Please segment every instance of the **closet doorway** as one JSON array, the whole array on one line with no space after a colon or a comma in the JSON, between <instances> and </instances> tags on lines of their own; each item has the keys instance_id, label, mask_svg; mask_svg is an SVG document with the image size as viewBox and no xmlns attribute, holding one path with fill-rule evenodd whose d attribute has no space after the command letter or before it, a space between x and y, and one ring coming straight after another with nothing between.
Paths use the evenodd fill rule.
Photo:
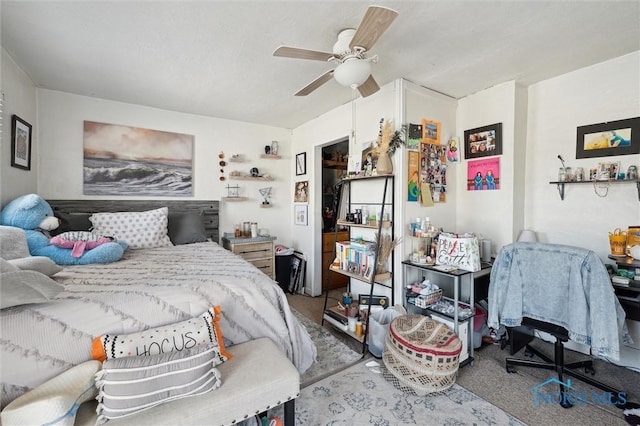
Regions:
<instances>
[{"instance_id":1,"label":"closet doorway","mask_svg":"<svg viewBox=\"0 0 640 426\"><path fill-rule=\"evenodd\" d=\"M335 258L335 224L338 214L335 210L337 205L337 198L336 185L347 171L349 149L348 138L333 144L322 147L322 216L323 220L322 233L322 263L321 267L322 275L322 291L346 287L348 282L347 276L329 271L329 267ZM348 230L338 230L337 241L349 240ZM329 287L329 274L331 274L331 282Z\"/></svg>"}]
</instances>

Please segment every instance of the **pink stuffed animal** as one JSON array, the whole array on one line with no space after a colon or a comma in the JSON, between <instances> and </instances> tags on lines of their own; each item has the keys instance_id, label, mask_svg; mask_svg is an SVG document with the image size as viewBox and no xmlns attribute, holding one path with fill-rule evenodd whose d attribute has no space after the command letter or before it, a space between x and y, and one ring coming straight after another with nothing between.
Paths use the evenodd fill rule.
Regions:
<instances>
[{"instance_id":1,"label":"pink stuffed animal","mask_svg":"<svg viewBox=\"0 0 640 426\"><path fill-rule=\"evenodd\" d=\"M68 231L51 238L50 243L52 245L63 248L72 248L71 255L76 258L80 257L87 251L106 243L113 242L114 238L97 235L91 232L83 231Z\"/></svg>"}]
</instances>

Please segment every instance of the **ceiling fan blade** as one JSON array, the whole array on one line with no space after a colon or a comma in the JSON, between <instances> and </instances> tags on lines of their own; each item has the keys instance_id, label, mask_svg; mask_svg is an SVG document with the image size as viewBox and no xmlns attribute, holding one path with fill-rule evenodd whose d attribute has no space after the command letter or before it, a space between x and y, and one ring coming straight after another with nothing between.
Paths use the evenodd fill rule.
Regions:
<instances>
[{"instance_id":1,"label":"ceiling fan blade","mask_svg":"<svg viewBox=\"0 0 640 426\"><path fill-rule=\"evenodd\" d=\"M334 56L332 53L316 51L305 49L291 47L285 46L280 46L273 52L273 56L276 56L292 58L313 60L324 61L326 62Z\"/></svg>"},{"instance_id":2,"label":"ceiling fan blade","mask_svg":"<svg viewBox=\"0 0 640 426\"><path fill-rule=\"evenodd\" d=\"M335 70L329 70L303 88L298 91L294 96L305 96L312 92L332 78L333 72Z\"/></svg>"},{"instance_id":3,"label":"ceiling fan blade","mask_svg":"<svg viewBox=\"0 0 640 426\"><path fill-rule=\"evenodd\" d=\"M369 51L380 37L388 28L397 16L398 12L389 8L378 6L370 6L367 10L350 44L350 48L353 49L357 46Z\"/></svg>"},{"instance_id":4,"label":"ceiling fan blade","mask_svg":"<svg viewBox=\"0 0 640 426\"><path fill-rule=\"evenodd\" d=\"M377 92L380 88L378 84L375 80L371 74L366 81L358 87L358 89L362 97L366 97L371 95Z\"/></svg>"}]
</instances>

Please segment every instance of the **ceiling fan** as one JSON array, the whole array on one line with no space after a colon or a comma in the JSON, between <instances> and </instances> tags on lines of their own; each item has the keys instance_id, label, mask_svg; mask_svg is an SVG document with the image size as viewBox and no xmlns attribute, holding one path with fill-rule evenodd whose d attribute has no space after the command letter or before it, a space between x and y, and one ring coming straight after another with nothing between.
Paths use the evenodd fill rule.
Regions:
<instances>
[{"instance_id":1,"label":"ceiling fan","mask_svg":"<svg viewBox=\"0 0 640 426\"><path fill-rule=\"evenodd\" d=\"M369 58L366 54L380 37L388 28L399 13L389 8L378 6L369 6L357 30L353 29L345 29L339 33L337 42L333 46L332 53L285 46L280 46L273 52L274 56L333 62L337 64L336 68L326 72L297 92L295 96L305 96L314 91L333 77L342 85L359 91L362 96L366 97L378 91L380 87L371 74L371 63L377 62L377 55Z\"/></svg>"}]
</instances>

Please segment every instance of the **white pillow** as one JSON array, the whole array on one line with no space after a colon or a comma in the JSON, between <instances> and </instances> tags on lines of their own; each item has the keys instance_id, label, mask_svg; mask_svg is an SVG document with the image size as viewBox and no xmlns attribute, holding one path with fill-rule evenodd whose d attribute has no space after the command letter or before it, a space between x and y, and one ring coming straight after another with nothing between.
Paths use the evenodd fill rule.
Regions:
<instances>
[{"instance_id":1,"label":"white pillow","mask_svg":"<svg viewBox=\"0 0 640 426\"><path fill-rule=\"evenodd\" d=\"M92 360L75 366L17 398L10 403L2 410L0 417L3 424L8 425L42 425L73 426L76 413L80 404L93 398L97 395L94 379L95 375L100 369L102 364L98 361Z\"/></svg>"},{"instance_id":2,"label":"white pillow","mask_svg":"<svg viewBox=\"0 0 640 426\"><path fill-rule=\"evenodd\" d=\"M0 273L0 305L0 309L27 304L41 303L45 303L51 300L59 293L64 291L64 287L60 285L47 276L39 272L31 270L22 270L10 271L16 267L1 259L2 266L2 270L7 272Z\"/></svg>"},{"instance_id":3,"label":"white pillow","mask_svg":"<svg viewBox=\"0 0 640 426\"><path fill-rule=\"evenodd\" d=\"M163 207L158 209L141 212L94 213L89 218L93 226L93 232L100 235L114 237L119 241L123 241L127 243L131 249L148 248L169 246L173 246L168 235L168 207Z\"/></svg>"}]
</instances>

